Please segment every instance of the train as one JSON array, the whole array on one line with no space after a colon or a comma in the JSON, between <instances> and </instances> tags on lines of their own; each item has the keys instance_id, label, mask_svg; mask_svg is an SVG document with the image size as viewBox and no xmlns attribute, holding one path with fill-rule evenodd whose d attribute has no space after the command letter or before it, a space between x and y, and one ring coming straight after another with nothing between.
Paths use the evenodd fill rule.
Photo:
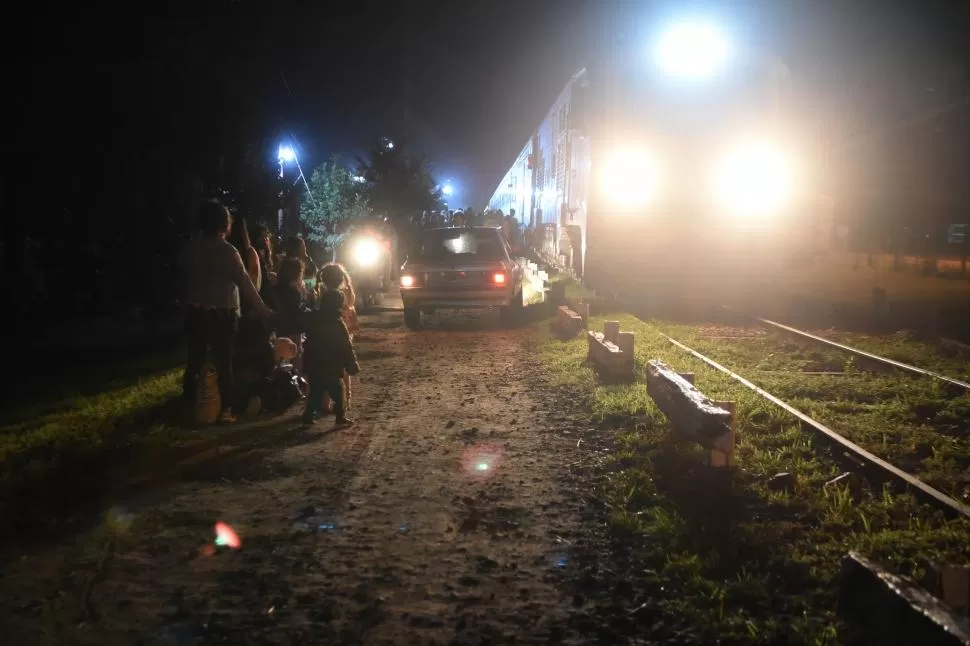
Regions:
<instances>
[{"instance_id":1,"label":"train","mask_svg":"<svg viewBox=\"0 0 970 646\"><path fill-rule=\"evenodd\" d=\"M718 34L707 26L688 23L671 29L666 55L659 44L657 56L644 57L642 42L622 39L571 76L492 194L487 206L515 216L532 235L533 248L547 260L570 269L595 291L620 296L669 300L704 296L723 300L762 291L765 280L801 265L819 264L843 237L832 200L816 189L811 138L788 110L790 77L782 60L758 50L736 51L729 61L691 62L702 38L715 39Z\"/></svg>"}]
</instances>

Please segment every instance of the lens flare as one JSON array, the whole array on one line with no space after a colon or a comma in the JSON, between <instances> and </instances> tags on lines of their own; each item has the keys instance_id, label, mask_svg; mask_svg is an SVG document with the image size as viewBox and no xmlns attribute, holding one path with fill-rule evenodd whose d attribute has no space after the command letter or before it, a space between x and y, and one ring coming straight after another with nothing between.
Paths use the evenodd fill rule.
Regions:
<instances>
[{"instance_id":1,"label":"lens flare","mask_svg":"<svg viewBox=\"0 0 970 646\"><path fill-rule=\"evenodd\" d=\"M503 450L500 446L484 445L475 445L465 450L461 459L461 470L467 475L475 479L484 479L496 472L501 463Z\"/></svg>"},{"instance_id":2,"label":"lens flare","mask_svg":"<svg viewBox=\"0 0 970 646\"><path fill-rule=\"evenodd\" d=\"M241 549L241 541L239 537L232 527L226 523L220 521L216 523L215 528L216 535L215 544L221 547L228 547L231 549Z\"/></svg>"}]
</instances>

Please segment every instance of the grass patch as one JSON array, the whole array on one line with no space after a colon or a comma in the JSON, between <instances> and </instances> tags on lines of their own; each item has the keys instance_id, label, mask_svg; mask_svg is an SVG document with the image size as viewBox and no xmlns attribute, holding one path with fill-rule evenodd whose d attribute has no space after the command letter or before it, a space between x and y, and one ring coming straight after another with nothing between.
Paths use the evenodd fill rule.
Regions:
<instances>
[{"instance_id":1,"label":"grass patch","mask_svg":"<svg viewBox=\"0 0 970 646\"><path fill-rule=\"evenodd\" d=\"M695 349L726 365L872 452L913 473L931 485L958 499L970 500L970 392L955 393L936 380L898 373L878 374L860 371L851 355L813 342L797 340L771 333L736 342L723 338L712 338L707 329L694 326L663 324L661 329ZM840 376L805 376L803 370L843 370ZM897 339L885 342L887 346L905 348L904 343ZM905 352L912 357L919 350L912 348Z\"/></svg>"},{"instance_id":2,"label":"grass patch","mask_svg":"<svg viewBox=\"0 0 970 646\"><path fill-rule=\"evenodd\" d=\"M585 364L586 340L559 341L544 329L537 329L535 341L541 361L553 382L579 386L587 393L592 417L613 429L614 453L600 480L598 497L604 501L612 534L637 560L636 572L647 572L638 592L660 616L661 624L689 626L698 643L778 643L837 644L847 630L834 617L840 559L849 549L857 549L907 575L917 571L921 556L943 563L970 563L970 522L946 520L940 512L917 503L913 498L860 482L824 487L826 483L841 472L834 460L792 418L733 381L667 343L654 328L630 316L610 316L621 321L621 328L636 333L638 384L603 387ZM645 391L644 367L648 359L662 359L678 370L696 372L697 386L714 399L738 401L738 470L731 476L706 469L699 447L672 438L663 417ZM795 491L773 491L768 478L784 470L796 475ZM590 327L602 328L603 319L595 316Z\"/></svg>"},{"instance_id":3,"label":"grass patch","mask_svg":"<svg viewBox=\"0 0 970 646\"><path fill-rule=\"evenodd\" d=\"M966 381L970 380L970 345L946 339L927 341L916 338L911 332L901 331L886 335L869 335L842 331L826 330L815 333L820 336L892 359L937 372L944 375Z\"/></svg>"},{"instance_id":4,"label":"grass patch","mask_svg":"<svg viewBox=\"0 0 970 646\"><path fill-rule=\"evenodd\" d=\"M585 287L570 274L550 268L546 268L549 273L549 284L552 285L564 284L565 296L567 303L576 304L589 301L595 297L595 292Z\"/></svg>"},{"instance_id":5,"label":"grass patch","mask_svg":"<svg viewBox=\"0 0 970 646\"><path fill-rule=\"evenodd\" d=\"M95 453L128 423L156 409L177 395L181 388L181 352L168 351L160 354L126 360L120 363L52 377L49 386L42 383L35 387L38 392L18 406L9 406L5 409L0 427L0 470L5 481L11 478L14 471L33 460L47 461Z\"/></svg>"}]
</instances>

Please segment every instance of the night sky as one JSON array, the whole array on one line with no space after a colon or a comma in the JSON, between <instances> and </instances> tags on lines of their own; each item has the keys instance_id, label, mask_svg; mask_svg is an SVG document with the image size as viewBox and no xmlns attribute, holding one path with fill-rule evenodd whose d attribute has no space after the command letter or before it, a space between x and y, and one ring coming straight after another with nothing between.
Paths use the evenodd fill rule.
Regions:
<instances>
[{"instance_id":1,"label":"night sky","mask_svg":"<svg viewBox=\"0 0 970 646\"><path fill-rule=\"evenodd\" d=\"M22 66L32 127L22 133L39 153L51 194L62 194L66 208L81 209L92 194L161 166L205 167L221 155L231 158L280 131L292 132L300 144L304 168L320 162L331 152L357 152L379 135L408 136L415 147L429 153L440 176L454 179L463 190L457 202L482 203L568 77L601 45L624 29L629 34L689 3L664 3L556 0L420 1L291 2L211 1L148 4L148 10L116 8L100 16L88 7L61 10L37 26L38 44ZM798 82L811 93L836 95L859 83L890 84L910 94L932 91L939 70L963 67L954 44L966 40L966 3L845 0L772 0L704 3L750 38L766 43L787 57Z\"/></svg>"}]
</instances>

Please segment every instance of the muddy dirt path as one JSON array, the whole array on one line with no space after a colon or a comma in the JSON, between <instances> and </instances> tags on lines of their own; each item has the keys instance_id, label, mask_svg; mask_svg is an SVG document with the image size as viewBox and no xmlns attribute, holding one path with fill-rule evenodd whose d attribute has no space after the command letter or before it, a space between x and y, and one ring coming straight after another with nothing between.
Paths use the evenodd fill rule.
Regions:
<instances>
[{"instance_id":1,"label":"muddy dirt path","mask_svg":"<svg viewBox=\"0 0 970 646\"><path fill-rule=\"evenodd\" d=\"M352 413L359 423L349 430L332 431L329 418L309 429L299 428L296 412L249 432L213 430L213 448L185 461L158 486L129 489L94 527L50 546L27 550L0 580L1 618L7 644L443 644L584 642L575 630L576 599L569 558L583 531L582 482L567 482L567 463L582 459L574 430L583 424L581 414L555 393L537 386L538 367L527 359L528 330L503 330L487 315L441 317L418 334L402 328L400 313L389 312L366 318L358 345L363 371L355 386ZM230 523L242 541L241 549L212 548L216 521Z\"/></svg>"}]
</instances>

